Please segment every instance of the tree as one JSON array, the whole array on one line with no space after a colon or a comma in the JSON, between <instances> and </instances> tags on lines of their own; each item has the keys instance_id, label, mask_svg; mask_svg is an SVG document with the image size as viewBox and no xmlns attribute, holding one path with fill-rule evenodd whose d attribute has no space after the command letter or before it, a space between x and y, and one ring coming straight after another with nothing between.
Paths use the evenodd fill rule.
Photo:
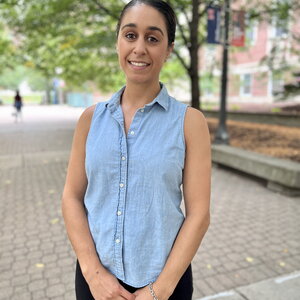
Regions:
<instances>
[{"instance_id":1,"label":"tree","mask_svg":"<svg viewBox=\"0 0 300 300\"><path fill-rule=\"evenodd\" d=\"M11 40L8 35L8 32L4 23L3 23L0 18L0 67L1 65L0 72L0 76L1 74L5 68L13 68L16 62L16 50Z\"/></svg>"},{"instance_id":2,"label":"tree","mask_svg":"<svg viewBox=\"0 0 300 300\"><path fill-rule=\"evenodd\" d=\"M285 79L286 83L284 85L282 90L273 92L276 97L280 100L288 99L289 96L293 96L296 94L300 95L300 85L299 81L300 67L300 46L300 34L299 30L289 28L296 24L299 26L300 2L297 0L272 0L266 3L263 3L255 7L251 7L247 9L249 18L254 20L265 21L273 25L276 35L271 41L271 45L270 54L266 56L262 59L261 63L267 65L276 79ZM293 54L294 58L298 57L298 61L291 62L286 58L290 55L286 54Z\"/></svg>"},{"instance_id":3,"label":"tree","mask_svg":"<svg viewBox=\"0 0 300 300\"><path fill-rule=\"evenodd\" d=\"M46 0L42 1L30 0L2 0L0 7L0 18L5 19L8 25L21 44L19 55L26 66L37 69L49 79L57 75L56 71L58 67L62 70L60 76L68 82L74 85L79 85L87 81L94 81L103 91L114 90L124 82L124 77L120 75L115 48L116 37L115 32L116 24L121 8L129 1L121 0L110 1L90 0L83 1L75 0ZM201 46L205 43L206 35L206 7L212 3L222 5L222 0L211 1L207 0L167 0L175 10L178 17L178 31L174 54L163 76L182 76L184 71L190 80L192 106L199 109L200 105L200 96L199 51ZM285 18L286 10L291 11L294 7L296 0L272 0L273 5L269 6L262 4L251 11L254 18L263 15L257 11L268 10L271 15L278 14ZM175 67L171 64L176 61ZM167 69L172 67L172 72Z\"/></svg>"},{"instance_id":4,"label":"tree","mask_svg":"<svg viewBox=\"0 0 300 300\"><path fill-rule=\"evenodd\" d=\"M74 84L93 79L103 90L114 89L123 80L118 71L117 58L115 52L115 39L114 34L116 23L119 13L125 2L120 0L104 3L98 0L79 1L75 0L48 0L40 2L32 0L23 1L15 0L4 0L2 4L2 15L22 42L22 58L25 65L35 68L44 73L45 77L50 78L55 75L55 70L58 66L63 70L61 77ZM205 5L203 5L202 13L199 13L201 2L197 0L183 0L179 1L169 1L179 16L183 16L179 22L179 37L173 60L178 59L175 71L180 77L185 69L190 78L192 95L192 106L199 108L199 100L200 96L198 64L199 38L199 18L204 15Z\"/></svg>"}]
</instances>

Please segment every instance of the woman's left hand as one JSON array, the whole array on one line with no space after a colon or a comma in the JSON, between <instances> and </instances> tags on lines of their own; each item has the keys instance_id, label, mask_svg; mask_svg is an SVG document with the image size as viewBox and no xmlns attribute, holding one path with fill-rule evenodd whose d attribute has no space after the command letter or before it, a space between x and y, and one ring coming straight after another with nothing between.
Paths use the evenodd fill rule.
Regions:
<instances>
[{"instance_id":1,"label":"woman's left hand","mask_svg":"<svg viewBox=\"0 0 300 300\"><path fill-rule=\"evenodd\" d=\"M145 287L140 289L139 288L136 292L132 293L136 296L135 300L153 300L153 298L151 294L148 286Z\"/></svg>"}]
</instances>

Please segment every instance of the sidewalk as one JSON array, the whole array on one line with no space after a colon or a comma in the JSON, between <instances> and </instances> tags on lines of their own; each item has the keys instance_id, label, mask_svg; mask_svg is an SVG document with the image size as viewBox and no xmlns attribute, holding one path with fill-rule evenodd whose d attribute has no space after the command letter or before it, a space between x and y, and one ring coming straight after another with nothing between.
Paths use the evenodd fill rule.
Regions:
<instances>
[{"instance_id":1,"label":"sidewalk","mask_svg":"<svg viewBox=\"0 0 300 300\"><path fill-rule=\"evenodd\" d=\"M74 300L74 271L75 257L67 238L60 209L60 200L65 179L67 163L75 124L83 109L60 106L25 106L23 112L24 122L15 124L11 115L12 107L0 106L0 300L45 300ZM194 284L194 300L233 290L241 299L258 300L290 300L297 299L285 297L290 293L299 294L299 277L274 285L274 279L300 270L300 198L291 198L269 191L258 181L221 168L213 168L212 177L211 216L211 225L192 263ZM282 298L280 292L276 292L277 298L262 293L269 290L273 280L273 286L282 287L286 295ZM261 296L250 294L257 289ZM234 300L228 293L226 300Z\"/></svg>"},{"instance_id":2,"label":"sidewalk","mask_svg":"<svg viewBox=\"0 0 300 300\"><path fill-rule=\"evenodd\" d=\"M220 300L264 300L268 299L273 300L300 300L300 270L287 275L263 281L246 286L241 287L214 295L205 297L197 300L211 300L215 299Z\"/></svg>"}]
</instances>

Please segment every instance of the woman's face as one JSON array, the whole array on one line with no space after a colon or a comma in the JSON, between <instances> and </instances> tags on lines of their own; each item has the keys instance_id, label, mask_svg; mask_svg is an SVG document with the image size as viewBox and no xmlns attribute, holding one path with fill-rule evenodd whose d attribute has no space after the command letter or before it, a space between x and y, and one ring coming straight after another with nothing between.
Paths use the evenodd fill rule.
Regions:
<instances>
[{"instance_id":1,"label":"woman's face","mask_svg":"<svg viewBox=\"0 0 300 300\"><path fill-rule=\"evenodd\" d=\"M168 44L168 35L166 26L164 16L151 6L140 4L127 10L120 25L120 29L117 42L117 48L120 65L126 76L127 82L140 83L148 83L150 84L159 80L159 74L166 59L173 49L173 45L169 47Z\"/></svg>"}]
</instances>

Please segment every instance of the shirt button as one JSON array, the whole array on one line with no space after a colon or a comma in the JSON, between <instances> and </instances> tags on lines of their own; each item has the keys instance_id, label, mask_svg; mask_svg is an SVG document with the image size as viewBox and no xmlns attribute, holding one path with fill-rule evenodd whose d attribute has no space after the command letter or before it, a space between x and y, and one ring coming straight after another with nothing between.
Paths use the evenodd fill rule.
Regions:
<instances>
[{"instance_id":1,"label":"shirt button","mask_svg":"<svg viewBox=\"0 0 300 300\"><path fill-rule=\"evenodd\" d=\"M142 112L144 112L144 109L139 110Z\"/></svg>"},{"instance_id":2,"label":"shirt button","mask_svg":"<svg viewBox=\"0 0 300 300\"><path fill-rule=\"evenodd\" d=\"M126 157L122 156L122 159L123 161L126 160Z\"/></svg>"},{"instance_id":3,"label":"shirt button","mask_svg":"<svg viewBox=\"0 0 300 300\"><path fill-rule=\"evenodd\" d=\"M120 239L116 239L116 243L120 243Z\"/></svg>"},{"instance_id":4,"label":"shirt button","mask_svg":"<svg viewBox=\"0 0 300 300\"><path fill-rule=\"evenodd\" d=\"M123 213L120 211L118 211L117 214L119 216Z\"/></svg>"},{"instance_id":5,"label":"shirt button","mask_svg":"<svg viewBox=\"0 0 300 300\"><path fill-rule=\"evenodd\" d=\"M121 184L119 185L121 188L125 186L124 185L123 183L119 183Z\"/></svg>"},{"instance_id":6,"label":"shirt button","mask_svg":"<svg viewBox=\"0 0 300 300\"><path fill-rule=\"evenodd\" d=\"M133 131L130 132L132 136L133 135L136 133Z\"/></svg>"}]
</instances>

